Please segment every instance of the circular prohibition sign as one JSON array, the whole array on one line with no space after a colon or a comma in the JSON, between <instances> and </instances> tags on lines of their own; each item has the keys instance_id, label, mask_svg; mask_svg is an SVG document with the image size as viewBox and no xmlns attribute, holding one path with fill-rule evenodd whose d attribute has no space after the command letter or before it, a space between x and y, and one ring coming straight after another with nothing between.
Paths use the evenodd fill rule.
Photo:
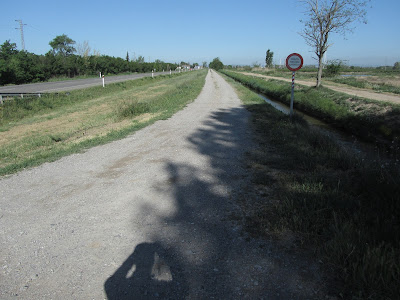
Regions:
<instances>
[{"instance_id":1,"label":"circular prohibition sign","mask_svg":"<svg viewBox=\"0 0 400 300\"><path fill-rule=\"evenodd\" d=\"M289 55L286 60L286 67L290 70L294 72L302 68L303 64L303 59L301 55L297 53L293 53Z\"/></svg>"}]
</instances>

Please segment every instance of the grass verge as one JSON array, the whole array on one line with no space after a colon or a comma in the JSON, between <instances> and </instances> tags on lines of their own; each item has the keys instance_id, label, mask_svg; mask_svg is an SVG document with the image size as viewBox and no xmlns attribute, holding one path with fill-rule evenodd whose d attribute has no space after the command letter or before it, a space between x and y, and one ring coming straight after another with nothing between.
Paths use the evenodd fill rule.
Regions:
<instances>
[{"instance_id":1,"label":"grass verge","mask_svg":"<svg viewBox=\"0 0 400 300\"><path fill-rule=\"evenodd\" d=\"M332 289L337 296L349 299L400 299L400 291L398 280L400 273L400 168L398 163L385 163L378 161L368 161L347 151L328 136L310 127L304 120L296 118L291 122L289 118L264 102L253 92L230 79L239 96L252 114L251 118L255 138L259 146L248 153L248 163L253 177L251 190L257 190L258 193L243 200L247 227L253 234L271 236L292 232L302 241L316 246L318 254L325 268L336 274L336 283Z\"/></svg>"},{"instance_id":2,"label":"grass verge","mask_svg":"<svg viewBox=\"0 0 400 300\"><path fill-rule=\"evenodd\" d=\"M87 148L125 137L135 131L161 119L166 119L195 99L201 91L205 81L206 71L193 72L148 78L144 78L120 83L110 84L104 89L99 87L73 91L66 93L54 94L39 98L8 101L1 109L0 134L0 175L11 174L24 168L38 165L44 162L53 161L63 156L81 151Z\"/></svg>"},{"instance_id":3,"label":"grass verge","mask_svg":"<svg viewBox=\"0 0 400 300\"><path fill-rule=\"evenodd\" d=\"M385 151L391 151L394 155L398 155L400 144L400 105L389 103L357 98L351 98L347 95L324 88L303 87L298 85L295 91L295 108L303 111L311 115L323 120L331 125L355 135L369 142L375 142L379 145L385 145ZM259 78L248 76L234 72L224 70L223 73L249 87L272 98L287 104L290 104L290 85L276 80L266 80Z\"/></svg>"}]
</instances>

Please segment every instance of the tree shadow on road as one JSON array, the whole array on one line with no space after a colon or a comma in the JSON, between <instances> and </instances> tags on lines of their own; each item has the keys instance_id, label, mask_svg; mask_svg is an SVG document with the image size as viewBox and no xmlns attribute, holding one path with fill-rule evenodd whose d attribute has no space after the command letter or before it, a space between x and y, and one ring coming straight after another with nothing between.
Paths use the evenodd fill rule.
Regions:
<instances>
[{"instance_id":1,"label":"tree shadow on road","mask_svg":"<svg viewBox=\"0 0 400 300\"><path fill-rule=\"evenodd\" d=\"M187 137L190 149L198 153L200 158L187 161L178 159L166 162L164 166L165 176L154 184L154 188L160 196L160 202L166 197L174 198L176 210L172 216L159 216L159 225L153 231L148 233L151 240L156 241L157 249L166 249L167 257L174 257L169 260L172 277L172 285L161 285L162 293L151 289L152 296L168 299L239 299L243 298L254 299L264 298L271 299L311 299L308 287L312 285L315 279L308 270L314 268L306 263L302 264L294 258L281 255L280 251L265 240L250 239L241 231L241 224L235 221L243 218L237 202L239 198L252 197L248 192L249 177L245 171L244 153L252 143L248 123L249 114L244 107L228 109L221 109L212 113L193 134ZM136 279L127 283L124 275L137 259L136 250L106 283L105 287L109 299L117 299L116 295L130 294L132 299L141 299L142 291L154 283L149 276L155 250L153 245L138 245L144 261L140 271L146 279ZM154 213L155 207L142 207L142 214ZM202 168L205 163L209 164L209 168ZM297 288L301 282L301 289Z\"/></svg>"}]
</instances>

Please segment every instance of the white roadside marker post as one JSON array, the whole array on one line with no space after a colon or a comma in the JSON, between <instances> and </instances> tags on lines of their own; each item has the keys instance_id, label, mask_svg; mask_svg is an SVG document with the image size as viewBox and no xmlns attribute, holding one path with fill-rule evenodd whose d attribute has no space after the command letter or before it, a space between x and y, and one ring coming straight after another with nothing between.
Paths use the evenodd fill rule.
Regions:
<instances>
[{"instance_id":1,"label":"white roadside marker post","mask_svg":"<svg viewBox=\"0 0 400 300\"><path fill-rule=\"evenodd\" d=\"M290 112L290 118L292 118L293 114L294 91L295 75L296 71L301 69L303 65L303 59L301 55L296 53L292 53L287 57L286 62L286 67L293 72L292 75L292 84L291 93Z\"/></svg>"},{"instance_id":2,"label":"white roadside marker post","mask_svg":"<svg viewBox=\"0 0 400 300\"><path fill-rule=\"evenodd\" d=\"M105 79L103 74L102 79L102 83L104 89L105 86Z\"/></svg>"}]
</instances>

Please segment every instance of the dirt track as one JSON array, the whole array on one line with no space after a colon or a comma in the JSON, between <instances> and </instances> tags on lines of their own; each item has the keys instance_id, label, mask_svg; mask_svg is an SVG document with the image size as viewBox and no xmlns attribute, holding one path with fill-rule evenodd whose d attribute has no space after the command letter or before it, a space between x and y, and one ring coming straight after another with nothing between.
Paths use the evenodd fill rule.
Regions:
<instances>
[{"instance_id":1,"label":"dirt track","mask_svg":"<svg viewBox=\"0 0 400 300\"><path fill-rule=\"evenodd\" d=\"M243 154L252 144L248 120L249 114L242 106L233 89L218 74L209 71L205 86L196 101L168 120L158 122L124 139L24 171L0 180L0 299L10 299L17 295L21 299L186 299L321 299L322 286L317 264L304 258L297 252L285 252L276 244L246 237L242 232L240 224L229 220L242 215L236 203L249 179L243 164Z\"/></svg>"},{"instance_id":2,"label":"dirt track","mask_svg":"<svg viewBox=\"0 0 400 300\"><path fill-rule=\"evenodd\" d=\"M335 83L330 83L322 82L323 86L332 90L354 96L375 100L395 103L400 105L400 96L395 94L387 93L380 93L374 92L370 90L347 86L347 85ZM279 80L282 81L291 82L291 78L287 79L287 78L268 76L254 73L241 72L242 74L269 79ZM315 86L315 81L305 80L297 80L296 78L295 83L311 87L311 86Z\"/></svg>"}]
</instances>

